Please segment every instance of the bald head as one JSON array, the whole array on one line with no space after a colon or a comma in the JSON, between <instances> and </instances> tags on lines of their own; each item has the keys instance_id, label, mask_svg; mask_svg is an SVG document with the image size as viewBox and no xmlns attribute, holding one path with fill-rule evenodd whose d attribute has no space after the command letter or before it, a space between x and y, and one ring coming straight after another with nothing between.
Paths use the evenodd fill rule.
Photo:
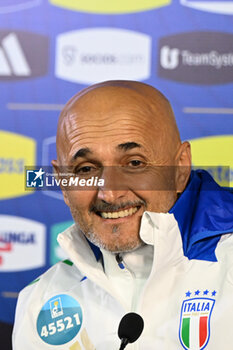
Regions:
<instances>
[{"instance_id":1,"label":"bald head","mask_svg":"<svg viewBox=\"0 0 233 350\"><path fill-rule=\"evenodd\" d=\"M143 125L146 123L148 127L148 133L155 129L155 134L157 145L164 152L170 155L176 151L180 144L180 138L179 133L171 106L165 96L159 91L151 86L143 83L131 81L108 81L93 85L79 92L71 98L62 111L59 118L57 136L57 148L58 160L65 163L64 153L68 152L67 138L74 137L78 130L82 128L82 123L84 120L86 125L91 124L95 125L100 128L108 122L114 122L120 114L125 116L126 123L131 119L135 118Z\"/></svg>"},{"instance_id":2,"label":"bald head","mask_svg":"<svg viewBox=\"0 0 233 350\"><path fill-rule=\"evenodd\" d=\"M181 144L179 134L171 107L167 100L159 91L148 85L142 83L129 81L109 81L94 85L76 94L67 104L61 113L58 126L57 141L58 161L54 160L53 164L58 174L62 165L68 166L69 173L79 177L88 178L99 176L104 179L104 183L91 190L82 191L74 186L70 192L63 189L64 200L70 208L74 220L88 239L98 246L114 252L134 250L142 244L139 232L141 218L145 210L155 212L167 212L176 201L178 192L182 192L188 180L190 170L185 171L183 165L190 165L190 155L188 142Z\"/></svg>"}]
</instances>

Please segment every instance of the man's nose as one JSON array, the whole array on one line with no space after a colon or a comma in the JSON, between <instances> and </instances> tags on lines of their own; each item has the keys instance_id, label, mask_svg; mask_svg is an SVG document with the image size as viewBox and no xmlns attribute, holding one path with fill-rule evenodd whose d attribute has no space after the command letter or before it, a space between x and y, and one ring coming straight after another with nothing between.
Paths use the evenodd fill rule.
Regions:
<instances>
[{"instance_id":1,"label":"man's nose","mask_svg":"<svg viewBox=\"0 0 233 350\"><path fill-rule=\"evenodd\" d=\"M114 166L104 167L101 177L104 181L104 184L101 186L99 186L97 198L109 203L113 203L114 202L118 199L123 198L126 194L128 192L129 188L124 178L121 173L120 168L121 167L118 167Z\"/></svg>"}]
</instances>

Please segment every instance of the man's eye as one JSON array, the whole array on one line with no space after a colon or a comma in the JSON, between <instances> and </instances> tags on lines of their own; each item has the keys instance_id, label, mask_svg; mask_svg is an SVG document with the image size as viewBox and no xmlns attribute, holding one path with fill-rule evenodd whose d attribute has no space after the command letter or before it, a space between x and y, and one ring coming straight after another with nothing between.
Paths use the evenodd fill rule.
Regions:
<instances>
[{"instance_id":1,"label":"man's eye","mask_svg":"<svg viewBox=\"0 0 233 350\"><path fill-rule=\"evenodd\" d=\"M129 165L133 167L139 167L143 165L142 161L138 160L133 160L129 162Z\"/></svg>"},{"instance_id":2,"label":"man's eye","mask_svg":"<svg viewBox=\"0 0 233 350\"><path fill-rule=\"evenodd\" d=\"M94 170L94 168L90 166L82 166L84 167L77 168L75 169L75 173L78 174L87 174Z\"/></svg>"}]
</instances>

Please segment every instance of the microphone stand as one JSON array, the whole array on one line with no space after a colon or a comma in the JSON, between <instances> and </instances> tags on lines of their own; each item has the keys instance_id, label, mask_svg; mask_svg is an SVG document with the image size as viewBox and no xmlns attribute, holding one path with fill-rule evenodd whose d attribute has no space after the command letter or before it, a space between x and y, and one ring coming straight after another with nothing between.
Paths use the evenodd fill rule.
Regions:
<instances>
[{"instance_id":1,"label":"microphone stand","mask_svg":"<svg viewBox=\"0 0 233 350\"><path fill-rule=\"evenodd\" d=\"M122 338L121 341L121 345L119 350L121 350L125 349L125 348L129 342L130 341L126 338Z\"/></svg>"}]
</instances>

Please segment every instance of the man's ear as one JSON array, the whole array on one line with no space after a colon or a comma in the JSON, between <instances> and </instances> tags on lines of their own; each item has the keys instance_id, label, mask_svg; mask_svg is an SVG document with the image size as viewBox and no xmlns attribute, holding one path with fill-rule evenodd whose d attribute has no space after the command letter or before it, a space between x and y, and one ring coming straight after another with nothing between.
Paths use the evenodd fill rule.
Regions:
<instances>
[{"instance_id":1,"label":"man's ear","mask_svg":"<svg viewBox=\"0 0 233 350\"><path fill-rule=\"evenodd\" d=\"M61 178L60 171L59 167L58 162L57 160L52 160L51 162L54 168L56 175L56 176L58 179ZM64 200L67 205L68 206L69 206L69 202L68 198L67 193L61 185L60 187L61 189L63 194Z\"/></svg>"},{"instance_id":2,"label":"man's ear","mask_svg":"<svg viewBox=\"0 0 233 350\"><path fill-rule=\"evenodd\" d=\"M57 175L59 174L59 170L58 161L56 160L52 160L51 162L54 168Z\"/></svg>"},{"instance_id":3,"label":"man's ear","mask_svg":"<svg viewBox=\"0 0 233 350\"><path fill-rule=\"evenodd\" d=\"M188 181L190 175L191 169L191 147L189 142L185 140L181 145L178 153L176 158L177 162L176 161L177 166L176 173L176 192L181 194L184 190Z\"/></svg>"}]
</instances>

